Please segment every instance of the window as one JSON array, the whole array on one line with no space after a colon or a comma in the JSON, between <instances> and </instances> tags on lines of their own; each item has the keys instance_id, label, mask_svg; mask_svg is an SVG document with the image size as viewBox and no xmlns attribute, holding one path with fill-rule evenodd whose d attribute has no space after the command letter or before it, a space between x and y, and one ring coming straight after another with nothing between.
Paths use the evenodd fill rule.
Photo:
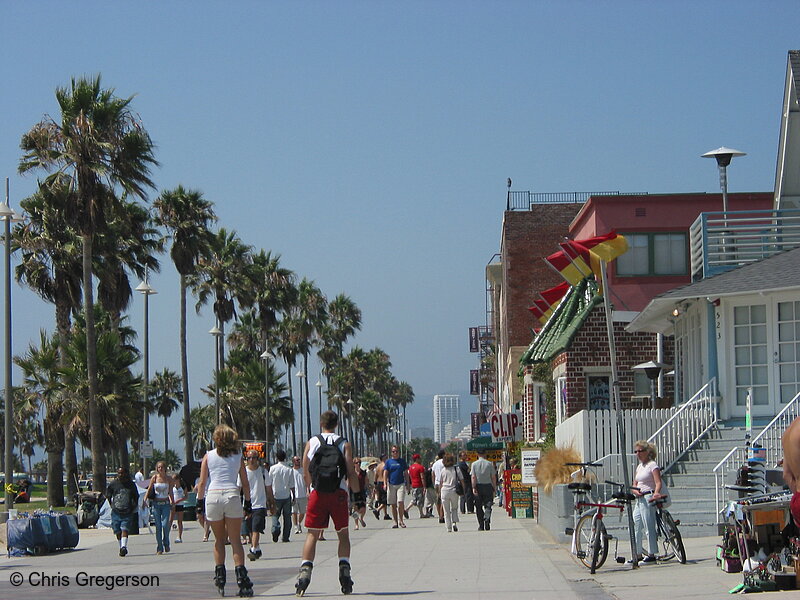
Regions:
<instances>
[{"instance_id":1,"label":"window","mask_svg":"<svg viewBox=\"0 0 800 600\"><path fill-rule=\"evenodd\" d=\"M616 276L649 276L682 275L688 275L686 249L686 233L625 233L629 248L627 252L621 255L616 262Z\"/></svg>"}]
</instances>

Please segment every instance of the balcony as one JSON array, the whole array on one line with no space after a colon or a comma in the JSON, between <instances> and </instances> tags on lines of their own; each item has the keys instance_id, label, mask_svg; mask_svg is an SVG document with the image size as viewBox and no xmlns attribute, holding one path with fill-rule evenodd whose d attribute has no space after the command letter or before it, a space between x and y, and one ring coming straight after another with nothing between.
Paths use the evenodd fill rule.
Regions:
<instances>
[{"instance_id":1,"label":"balcony","mask_svg":"<svg viewBox=\"0 0 800 600\"><path fill-rule=\"evenodd\" d=\"M800 246L800 209L785 209L783 210L765 210L714 212L702 213L690 227L690 256L692 280L697 281L767 257Z\"/></svg>"}]
</instances>

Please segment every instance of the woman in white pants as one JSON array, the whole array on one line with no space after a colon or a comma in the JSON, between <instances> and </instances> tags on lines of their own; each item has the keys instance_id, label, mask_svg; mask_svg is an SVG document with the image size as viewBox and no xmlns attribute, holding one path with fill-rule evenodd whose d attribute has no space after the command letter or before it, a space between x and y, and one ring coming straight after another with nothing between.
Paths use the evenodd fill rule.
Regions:
<instances>
[{"instance_id":1,"label":"woman in white pants","mask_svg":"<svg viewBox=\"0 0 800 600\"><path fill-rule=\"evenodd\" d=\"M441 473L439 487L439 493L441 498L445 521L448 532L458 531L457 524L459 520L459 496L456 490L456 486L459 481L458 473L455 467L455 458L452 454L448 453L443 458L443 469Z\"/></svg>"},{"instance_id":2,"label":"woman in white pants","mask_svg":"<svg viewBox=\"0 0 800 600\"><path fill-rule=\"evenodd\" d=\"M654 501L661 498L662 485L661 470L655 460L657 452L656 447L644 440L640 440L634 443L634 451L639 461L634 477L632 493L637 497L633 512L635 534L639 555L636 559L646 564L656 562L657 544L657 531ZM643 534L645 530L648 543L648 552L644 555L643 548Z\"/></svg>"}]
</instances>

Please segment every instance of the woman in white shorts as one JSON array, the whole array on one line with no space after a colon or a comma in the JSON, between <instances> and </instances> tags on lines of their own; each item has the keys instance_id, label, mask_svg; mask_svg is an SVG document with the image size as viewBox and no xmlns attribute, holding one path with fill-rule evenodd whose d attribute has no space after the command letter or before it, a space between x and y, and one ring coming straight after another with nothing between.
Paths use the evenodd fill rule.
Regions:
<instances>
[{"instance_id":1,"label":"woman in white shorts","mask_svg":"<svg viewBox=\"0 0 800 600\"><path fill-rule=\"evenodd\" d=\"M210 523L215 539L214 549L215 569L214 582L220 594L224 596L224 587L226 582L225 553L226 540L230 540L234 561L236 577L240 596L248 597L253 595L252 585L244 565L244 551L240 536L241 525L244 511L251 511L249 483L242 458L241 445L235 431L226 425L218 425L213 434L215 448L207 453L202 460L197 502L199 510L205 513L206 520ZM241 480L243 494L245 499L243 508L237 478ZM208 490L205 486L210 479Z\"/></svg>"}]
</instances>

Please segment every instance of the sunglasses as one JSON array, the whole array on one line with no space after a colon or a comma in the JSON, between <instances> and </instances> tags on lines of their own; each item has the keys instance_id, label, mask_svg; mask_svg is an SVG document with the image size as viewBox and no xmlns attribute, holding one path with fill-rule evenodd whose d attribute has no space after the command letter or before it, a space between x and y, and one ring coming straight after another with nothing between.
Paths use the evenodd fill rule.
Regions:
<instances>
[{"instance_id":1,"label":"sunglasses","mask_svg":"<svg viewBox=\"0 0 800 600\"><path fill-rule=\"evenodd\" d=\"M637 449L633 451L636 453L646 452L646 450L644 449Z\"/></svg>"}]
</instances>

